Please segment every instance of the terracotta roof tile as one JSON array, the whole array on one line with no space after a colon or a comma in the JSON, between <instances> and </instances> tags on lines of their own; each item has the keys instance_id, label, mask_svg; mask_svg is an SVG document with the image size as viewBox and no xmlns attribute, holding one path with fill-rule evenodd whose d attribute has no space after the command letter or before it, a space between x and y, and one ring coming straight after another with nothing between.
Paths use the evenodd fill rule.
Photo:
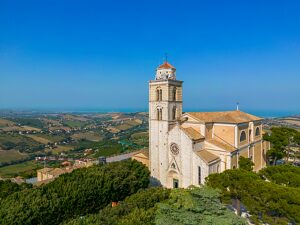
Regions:
<instances>
[{"instance_id":1,"label":"terracotta roof tile","mask_svg":"<svg viewBox=\"0 0 300 225\"><path fill-rule=\"evenodd\" d=\"M206 138L199 133L201 132L199 132L193 128L191 127L183 128L185 127L180 127L191 140L196 141L205 139Z\"/></svg>"},{"instance_id":2,"label":"terracotta roof tile","mask_svg":"<svg viewBox=\"0 0 300 225\"><path fill-rule=\"evenodd\" d=\"M220 159L219 157L215 155L204 149L205 150L201 150L195 153L199 156L199 157L207 163L213 162L214 161Z\"/></svg>"},{"instance_id":3,"label":"terracotta roof tile","mask_svg":"<svg viewBox=\"0 0 300 225\"><path fill-rule=\"evenodd\" d=\"M234 123L234 124L250 122L251 121L255 121L262 120L262 118L237 110L233 111L213 112L188 112L185 114L189 115L195 119L206 123L216 122L221 123Z\"/></svg>"},{"instance_id":4,"label":"terracotta roof tile","mask_svg":"<svg viewBox=\"0 0 300 225\"><path fill-rule=\"evenodd\" d=\"M171 64L166 61L164 63L158 67L158 69L175 69L175 67L171 65Z\"/></svg>"},{"instance_id":5,"label":"terracotta roof tile","mask_svg":"<svg viewBox=\"0 0 300 225\"><path fill-rule=\"evenodd\" d=\"M232 152L236 150L237 149L233 146L229 144L224 141L217 139L213 138L205 141L207 141L207 142L216 146L227 151Z\"/></svg>"}]
</instances>

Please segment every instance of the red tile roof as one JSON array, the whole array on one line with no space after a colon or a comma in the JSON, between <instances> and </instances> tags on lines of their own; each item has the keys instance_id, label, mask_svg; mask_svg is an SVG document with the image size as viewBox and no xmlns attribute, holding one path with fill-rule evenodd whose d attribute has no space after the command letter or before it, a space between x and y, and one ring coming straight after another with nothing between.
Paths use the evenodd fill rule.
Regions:
<instances>
[{"instance_id":1,"label":"red tile roof","mask_svg":"<svg viewBox=\"0 0 300 225\"><path fill-rule=\"evenodd\" d=\"M224 141L218 139L218 140L215 138L213 138L209 140L205 140L209 143L216 146L229 152L232 152L236 150L236 148L228 143L227 143Z\"/></svg>"},{"instance_id":2,"label":"red tile roof","mask_svg":"<svg viewBox=\"0 0 300 225\"><path fill-rule=\"evenodd\" d=\"M207 123L215 122L220 123L231 123L235 124L261 120L263 119L253 115L237 110L235 111L213 112L189 112L185 113L198 120Z\"/></svg>"},{"instance_id":3,"label":"red tile roof","mask_svg":"<svg viewBox=\"0 0 300 225\"><path fill-rule=\"evenodd\" d=\"M219 160L221 159L217 156L213 154L206 150L201 150L195 153L203 160L207 163L209 164L211 162L218 160Z\"/></svg>"},{"instance_id":4,"label":"red tile roof","mask_svg":"<svg viewBox=\"0 0 300 225\"><path fill-rule=\"evenodd\" d=\"M171 64L166 61L164 63L158 67L158 69L175 69L175 67L171 65Z\"/></svg>"},{"instance_id":5,"label":"red tile roof","mask_svg":"<svg viewBox=\"0 0 300 225\"><path fill-rule=\"evenodd\" d=\"M199 133L201 132L199 132L193 128L192 127L188 127L186 128L180 127L191 140L196 141L202 140L206 138Z\"/></svg>"}]
</instances>

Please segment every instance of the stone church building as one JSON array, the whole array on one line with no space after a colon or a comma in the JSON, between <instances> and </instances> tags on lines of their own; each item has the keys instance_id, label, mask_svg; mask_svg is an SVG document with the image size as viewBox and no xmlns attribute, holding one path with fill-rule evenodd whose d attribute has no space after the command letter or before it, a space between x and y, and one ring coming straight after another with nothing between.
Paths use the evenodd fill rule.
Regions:
<instances>
[{"instance_id":1,"label":"stone church building","mask_svg":"<svg viewBox=\"0 0 300 225\"><path fill-rule=\"evenodd\" d=\"M233 169L238 167L239 156L250 158L255 163L254 170L257 171L266 165L266 152L269 148L269 144L262 140L262 118L257 117L238 110L233 111L215 112L187 112L183 113L182 100L183 91L182 87L183 81L176 80L176 70L171 64L166 61L157 68L155 79L149 82L149 148L150 169L152 178L165 187L172 188L180 187L185 188L191 185L203 185L208 174L221 172L227 169Z\"/></svg>"}]
</instances>

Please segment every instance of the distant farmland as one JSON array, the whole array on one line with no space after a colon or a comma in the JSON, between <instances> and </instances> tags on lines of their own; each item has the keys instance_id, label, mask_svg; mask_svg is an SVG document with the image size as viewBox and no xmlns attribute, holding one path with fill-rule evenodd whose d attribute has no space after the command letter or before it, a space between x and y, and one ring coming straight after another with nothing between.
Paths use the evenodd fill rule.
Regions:
<instances>
[{"instance_id":1,"label":"distant farmland","mask_svg":"<svg viewBox=\"0 0 300 225\"><path fill-rule=\"evenodd\" d=\"M0 150L0 163L8 163L14 161L16 161L27 158L28 155L27 154L23 154L16 150Z\"/></svg>"},{"instance_id":2,"label":"distant farmland","mask_svg":"<svg viewBox=\"0 0 300 225\"><path fill-rule=\"evenodd\" d=\"M101 135L94 132L80 132L82 133L77 133L72 135L71 137L74 139L78 140L85 139L91 141L100 141L104 138Z\"/></svg>"}]
</instances>

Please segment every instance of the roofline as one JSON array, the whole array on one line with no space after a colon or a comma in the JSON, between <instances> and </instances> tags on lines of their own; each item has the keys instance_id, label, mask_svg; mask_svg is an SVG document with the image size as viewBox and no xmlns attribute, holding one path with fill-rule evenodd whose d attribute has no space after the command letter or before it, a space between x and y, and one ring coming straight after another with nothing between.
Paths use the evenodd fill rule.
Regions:
<instances>
[{"instance_id":1,"label":"roofline","mask_svg":"<svg viewBox=\"0 0 300 225\"><path fill-rule=\"evenodd\" d=\"M149 84L154 83L159 83L161 82L164 83L162 82L173 83L171 82L176 83L182 84L184 82L180 80L163 79L160 80L149 80Z\"/></svg>"},{"instance_id":2,"label":"roofline","mask_svg":"<svg viewBox=\"0 0 300 225\"><path fill-rule=\"evenodd\" d=\"M208 165L212 164L216 162L221 161L221 160L222 159L218 158L213 160L209 162L208 161Z\"/></svg>"},{"instance_id":3,"label":"roofline","mask_svg":"<svg viewBox=\"0 0 300 225\"><path fill-rule=\"evenodd\" d=\"M254 122L261 121L265 118L261 118L259 117L260 119L253 120L249 120L244 122L238 122L240 123L236 122L237 123L231 122L221 122L217 121L219 122L211 121L204 121L197 118L191 115L190 113L198 113L196 112L185 112L181 115L183 116L187 114L196 120L205 124L211 124L209 123L214 124L214 123L227 124L235 124L239 125L245 123ZM231 111L214 111L217 112L233 112ZM203 113L215 113L213 112L200 112Z\"/></svg>"},{"instance_id":4,"label":"roofline","mask_svg":"<svg viewBox=\"0 0 300 225\"><path fill-rule=\"evenodd\" d=\"M179 125L178 124L180 131L181 129L184 133L190 140L198 142L197 141L205 140L205 137L204 136L200 138L198 139L194 139L190 138L190 137L187 133L187 131L183 130L186 128L184 128ZM202 136L201 133L199 134Z\"/></svg>"},{"instance_id":5,"label":"roofline","mask_svg":"<svg viewBox=\"0 0 300 225\"><path fill-rule=\"evenodd\" d=\"M196 151L195 153L199 158L200 156L201 160L205 162L209 165L215 162L221 161L221 158L220 157L215 155L217 158L210 161L207 161L202 158L202 157L197 154L199 151ZM214 154L213 155L215 154L211 153L208 151L210 154ZM205 150L204 148L203 150L199 150L201 151Z\"/></svg>"}]
</instances>

